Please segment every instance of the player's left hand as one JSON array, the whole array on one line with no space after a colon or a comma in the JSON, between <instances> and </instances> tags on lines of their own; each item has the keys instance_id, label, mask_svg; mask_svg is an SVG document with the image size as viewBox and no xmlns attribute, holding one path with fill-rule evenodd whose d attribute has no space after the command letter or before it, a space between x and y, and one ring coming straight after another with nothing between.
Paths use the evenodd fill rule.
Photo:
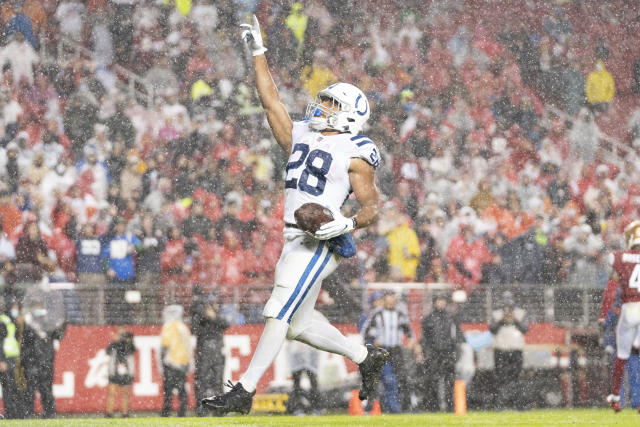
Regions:
<instances>
[{"instance_id":1,"label":"player's left hand","mask_svg":"<svg viewBox=\"0 0 640 427\"><path fill-rule=\"evenodd\" d=\"M327 240L346 233L353 231L355 228L355 223L353 218L349 218L342 216L344 215L334 213L334 220L331 221L323 225L316 231L315 236L318 239L323 240Z\"/></svg>"},{"instance_id":2,"label":"player's left hand","mask_svg":"<svg viewBox=\"0 0 640 427\"><path fill-rule=\"evenodd\" d=\"M252 52L252 56L257 56L262 54L268 50L264 47L259 23L257 17L253 14L253 25L249 24L243 24L239 25L244 29L241 34L242 39L246 42Z\"/></svg>"}]
</instances>

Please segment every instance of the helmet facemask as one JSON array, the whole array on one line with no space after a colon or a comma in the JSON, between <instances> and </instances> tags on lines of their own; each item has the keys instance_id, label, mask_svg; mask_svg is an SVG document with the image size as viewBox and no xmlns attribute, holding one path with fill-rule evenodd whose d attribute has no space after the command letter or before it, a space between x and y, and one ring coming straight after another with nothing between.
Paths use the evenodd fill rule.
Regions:
<instances>
[{"instance_id":1,"label":"helmet facemask","mask_svg":"<svg viewBox=\"0 0 640 427\"><path fill-rule=\"evenodd\" d=\"M313 102L310 102L307 106L305 118L309 120L309 124L312 129L318 131L329 129L336 130L342 132L346 130L340 126L340 113L350 111L350 106L326 95L322 95L318 94ZM331 108L323 104L327 101L331 101Z\"/></svg>"}]
</instances>

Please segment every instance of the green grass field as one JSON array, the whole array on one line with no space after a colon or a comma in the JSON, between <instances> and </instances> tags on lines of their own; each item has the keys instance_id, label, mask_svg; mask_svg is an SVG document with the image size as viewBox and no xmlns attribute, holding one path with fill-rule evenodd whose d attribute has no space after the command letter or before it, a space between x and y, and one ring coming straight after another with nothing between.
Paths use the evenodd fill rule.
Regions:
<instances>
[{"instance_id":1,"label":"green grass field","mask_svg":"<svg viewBox=\"0 0 640 427\"><path fill-rule=\"evenodd\" d=\"M407 426L442 426L455 425L490 426L494 425L507 426L536 426L551 425L562 426L569 425L578 426L582 425L597 426L627 426L640 425L640 414L632 410L624 410L617 414L605 409L578 409L574 410L541 410L522 412L473 412L461 417L451 414L432 414L386 415L375 417L364 416L360 417L337 415L301 417L281 416L257 416L213 418L164 418L136 417L127 419L71 418L63 418L51 420L0 421L1 426L86 426L245 426L249 427L326 426L330 427L337 426L359 427L382 426L398 427Z\"/></svg>"}]
</instances>

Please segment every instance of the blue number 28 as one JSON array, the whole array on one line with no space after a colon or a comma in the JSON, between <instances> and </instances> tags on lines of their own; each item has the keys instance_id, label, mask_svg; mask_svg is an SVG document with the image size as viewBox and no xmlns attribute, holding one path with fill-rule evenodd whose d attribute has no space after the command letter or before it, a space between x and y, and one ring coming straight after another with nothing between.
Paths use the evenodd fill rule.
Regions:
<instances>
[{"instance_id":1,"label":"blue number 28","mask_svg":"<svg viewBox=\"0 0 640 427\"><path fill-rule=\"evenodd\" d=\"M300 156L297 160L287 163L286 168L287 175L290 170L296 170L305 163L305 167L301 174L299 179L293 178L285 180L285 188L297 188L314 196L321 195L324 191L327 179L326 177L333 159L330 153L317 149L315 149L309 152L309 147L307 144L299 143L294 145L292 152L292 157L295 152L300 152ZM310 175L315 177L317 181L315 186L309 185L308 180ZM323 162L319 167L312 163L318 158Z\"/></svg>"}]
</instances>

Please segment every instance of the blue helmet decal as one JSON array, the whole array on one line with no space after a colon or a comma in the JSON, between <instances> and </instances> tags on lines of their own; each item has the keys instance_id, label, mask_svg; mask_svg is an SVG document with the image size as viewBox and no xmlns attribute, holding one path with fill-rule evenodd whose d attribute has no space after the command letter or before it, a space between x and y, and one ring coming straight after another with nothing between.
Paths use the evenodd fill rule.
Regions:
<instances>
[{"instance_id":1,"label":"blue helmet decal","mask_svg":"<svg viewBox=\"0 0 640 427\"><path fill-rule=\"evenodd\" d=\"M354 108L356 109L357 114L363 116L367 114L368 110L368 104L365 99L364 105L365 103L365 107L364 111L358 111L358 104L362 96L360 93L356 99Z\"/></svg>"}]
</instances>

